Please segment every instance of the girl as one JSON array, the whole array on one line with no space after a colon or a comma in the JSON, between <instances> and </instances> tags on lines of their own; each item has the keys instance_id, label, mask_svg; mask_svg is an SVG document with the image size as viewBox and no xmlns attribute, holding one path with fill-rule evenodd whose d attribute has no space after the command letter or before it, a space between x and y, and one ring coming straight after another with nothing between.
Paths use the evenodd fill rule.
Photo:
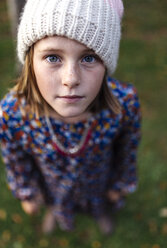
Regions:
<instances>
[{"instance_id":1,"label":"girl","mask_svg":"<svg viewBox=\"0 0 167 248\"><path fill-rule=\"evenodd\" d=\"M136 175L136 155L138 143L140 136L140 113L139 104L135 89L132 85L120 82L110 77L116 69L121 32L121 21L123 14L122 0L28 0L24 9L18 31L18 44L17 48L18 56L23 65L23 71L15 86L5 97L1 102L0 134L3 160L6 165L8 184L15 197L19 199L25 212L31 214L37 212L41 204L45 204L48 208L43 222L43 232L51 232L57 222L63 230L71 230L73 226L74 216L77 209L89 212L96 218L100 228L105 233L110 233L113 229L113 224L106 211L107 201L109 200L118 207L124 196L135 191L137 182Z\"/></svg>"}]
</instances>

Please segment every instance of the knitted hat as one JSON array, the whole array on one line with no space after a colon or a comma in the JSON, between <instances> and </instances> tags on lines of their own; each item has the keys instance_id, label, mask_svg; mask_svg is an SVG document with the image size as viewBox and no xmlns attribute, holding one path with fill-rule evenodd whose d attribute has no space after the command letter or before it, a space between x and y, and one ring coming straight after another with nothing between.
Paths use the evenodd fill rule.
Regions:
<instances>
[{"instance_id":1,"label":"knitted hat","mask_svg":"<svg viewBox=\"0 0 167 248\"><path fill-rule=\"evenodd\" d=\"M115 71L117 63L121 33L121 21L123 14L123 4L121 0L28 0L23 11L18 31L18 40L17 47L18 57L21 63L24 63L26 53L31 45L44 37L56 35L64 36L78 41L94 51L102 60L108 69L108 74L110 75Z\"/></svg>"}]
</instances>

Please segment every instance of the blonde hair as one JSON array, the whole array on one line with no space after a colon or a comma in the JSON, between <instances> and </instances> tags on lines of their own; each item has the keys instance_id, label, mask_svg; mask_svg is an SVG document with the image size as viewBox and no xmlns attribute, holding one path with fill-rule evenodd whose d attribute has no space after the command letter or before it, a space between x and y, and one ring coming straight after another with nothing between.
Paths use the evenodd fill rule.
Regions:
<instances>
[{"instance_id":1,"label":"blonde hair","mask_svg":"<svg viewBox=\"0 0 167 248\"><path fill-rule=\"evenodd\" d=\"M36 115L37 119L38 118L42 115L47 115L49 114L49 110L51 110L51 106L47 103L41 94L38 87L33 67L33 62L34 46L32 45L27 53L25 58L25 62L21 73L21 76L17 79L16 84L12 90L16 91L16 95L20 100L24 97L26 101L28 109L31 113ZM107 77L105 74L103 81L101 89L98 94L94 100L90 105L88 108L89 111L93 113L99 112L101 110L105 108L109 108L114 114L119 114L121 110L121 108L120 104L117 99L110 91L107 84ZM21 111L25 112L25 109Z\"/></svg>"}]
</instances>

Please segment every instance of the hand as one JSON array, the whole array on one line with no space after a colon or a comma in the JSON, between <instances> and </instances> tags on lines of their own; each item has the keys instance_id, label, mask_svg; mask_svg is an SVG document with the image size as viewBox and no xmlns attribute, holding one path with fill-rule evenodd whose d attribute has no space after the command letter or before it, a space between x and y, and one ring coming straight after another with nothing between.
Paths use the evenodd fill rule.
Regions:
<instances>
[{"instance_id":1,"label":"hand","mask_svg":"<svg viewBox=\"0 0 167 248\"><path fill-rule=\"evenodd\" d=\"M33 215L38 213L39 212L39 208L40 208L38 203L37 203L34 201L22 201L21 204L22 207L26 214L27 213L29 215Z\"/></svg>"},{"instance_id":2,"label":"hand","mask_svg":"<svg viewBox=\"0 0 167 248\"><path fill-rule=\"evenodd\" d=\"M114 190L109 190L107 193L107 195L108 199L112 202L118 202L121 197L122 197L122 193Z\"/></svg>"}]
</instances>

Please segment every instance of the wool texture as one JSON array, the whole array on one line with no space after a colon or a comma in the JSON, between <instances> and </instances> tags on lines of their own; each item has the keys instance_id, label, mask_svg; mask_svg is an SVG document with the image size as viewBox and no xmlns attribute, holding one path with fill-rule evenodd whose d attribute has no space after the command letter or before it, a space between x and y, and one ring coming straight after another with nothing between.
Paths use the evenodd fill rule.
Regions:
<instances>
[{"instance_id":1,"label":"wool texture","mask_svg":"<svg viewBox=\"0 0 167 248\"><path fill-rule=\"evenodd\" d=\"M24 64L26 53L33 44L44 37L57 35L64 36L77 41L85 45L89 48L94 50L94 51L102 60L107 68L108 75L112 75L116 68L117 64L121 34L121 22L124 8L121 0L27 0L26 4L23 11L18 29L17 48L18 57L21 63Z\"/></svg>"}]
</instances>

